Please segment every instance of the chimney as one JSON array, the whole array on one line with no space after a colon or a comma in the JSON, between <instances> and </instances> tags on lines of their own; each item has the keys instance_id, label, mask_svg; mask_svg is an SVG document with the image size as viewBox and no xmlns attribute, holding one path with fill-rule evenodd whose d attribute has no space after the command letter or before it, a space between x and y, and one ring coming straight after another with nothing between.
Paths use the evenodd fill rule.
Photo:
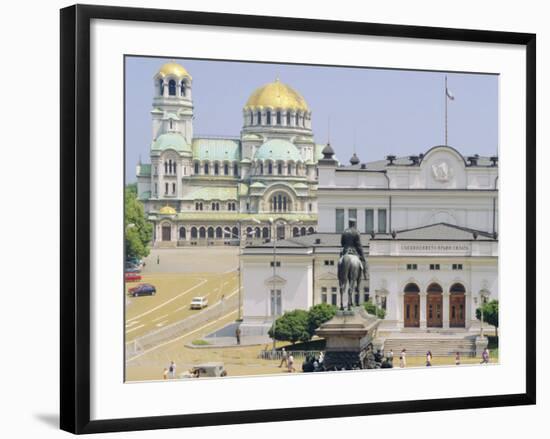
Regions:
<instances>
[{"instance_id":1,"label":"chimney","mask_svg":"<svg viewBox=\"0 0 550 439\"><path fill-rule=\"evenodd\" d=\"M387 157L386 155L386 160L388 160L388 164L386 165L390 166L394 164L393 162L395 161L396 157L395 155L388 155Z\"/></svg>"}]
</instances>

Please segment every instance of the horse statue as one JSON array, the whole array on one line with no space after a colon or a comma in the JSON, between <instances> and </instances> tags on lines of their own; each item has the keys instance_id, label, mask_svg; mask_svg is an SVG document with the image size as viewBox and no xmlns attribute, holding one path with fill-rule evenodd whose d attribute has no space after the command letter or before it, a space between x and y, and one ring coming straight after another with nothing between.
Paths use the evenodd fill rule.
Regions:
<instances>
[{"instance_id":1,"label":"horse statue","mask_svg":"<svg viewBox=\"0 0 550 439\"><path fill-rule=\"evenodd\" d=\"M340 297L340 310L344 311L343 296L347 288L348 298L347 310L351 310L351 305L353 302L352 297L353 291L359 291L362 275L362 271L364 268L358 255L353 250L349 249L340 258L338 262L338 274Z\"/></svg>"}]
</instances>

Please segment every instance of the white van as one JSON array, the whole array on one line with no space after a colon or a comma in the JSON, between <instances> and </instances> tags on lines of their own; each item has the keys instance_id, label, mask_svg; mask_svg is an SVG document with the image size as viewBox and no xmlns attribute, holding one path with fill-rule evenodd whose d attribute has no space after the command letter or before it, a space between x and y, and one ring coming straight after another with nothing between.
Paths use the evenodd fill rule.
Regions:
<instances>
[{"instance_id":1,"label":"white van","mask_svg":"<svg viewBox=\"0 0 550 439\"><path fill-rule=\"evenodd\" d=\"M208 300L204 297L200 296L202 297L194 297L191 302L190 307L190 309L201 309L205 308L208 304Z\"/></svg>"}]
</instances>

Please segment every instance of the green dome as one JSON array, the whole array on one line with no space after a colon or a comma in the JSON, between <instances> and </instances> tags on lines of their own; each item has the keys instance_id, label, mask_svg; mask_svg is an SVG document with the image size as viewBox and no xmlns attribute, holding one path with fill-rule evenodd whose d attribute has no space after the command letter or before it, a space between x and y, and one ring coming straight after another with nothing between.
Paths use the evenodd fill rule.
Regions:
<instances>
[{"instance_id":1,"label":"green dome","mask_svg":"<svg viewBox=\"0 0 550 439\"><path fill-rule=\"evenodd\" d=\"M296 162L302 160L299 151L291 142L280 139L273 139L264 143L256 152L254 158L258 160L291 160Z\"/></svg>"},{"instance_id":2,"label":"green dome","mask_svg":"<svg viewBox=\"0 0 550 439\"><path fill-rule=\"evenodd\" d=\"M165 133L158 137L153 143L151 148L152 150L163 151L167 149L173 149L179 152L192 152L190 145L186 143L185 138L181 134L177 133Z\"/></svg>"}]
</instances>

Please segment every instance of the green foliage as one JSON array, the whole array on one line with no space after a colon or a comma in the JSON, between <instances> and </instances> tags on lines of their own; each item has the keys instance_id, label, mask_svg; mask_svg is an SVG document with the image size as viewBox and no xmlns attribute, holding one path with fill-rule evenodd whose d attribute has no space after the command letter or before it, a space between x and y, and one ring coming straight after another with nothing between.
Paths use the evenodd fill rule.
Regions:
<instances>
[{"instance_id":1,"label":"green foliage","mask_svg":"<svg viewBox=\"0 0 550 439\"><path fill-rule=\"evenodd\" d=\"M146 220L142 203L137 198L137 186L134 184L126 186L125 193L125 246L127 258L143 258L149 254L149 244L152 239L153 225Z\"/></svg>"},{"instance_id":2,"label":"green foliage","mask_svg":"<svg viewBox=\"0 0 550 439\"><path fill-rule=\"evenodd\" d=\"M377 306L377 305L370 301L368 301L364 303L364 307L368 314L374 315L381 319L384 319L387 311L382 308Z\"/></svg>"},{"instance_id":3,"label":"green foliage","mask_svg":"<svg viewBox=\"0 0 550 439\"><path fill-rule=\"evenodd\" d=\"M315 334L315 330L321 326L325 322L331 319L335 315L337 310L335 306L325 303L321 303L312 307L311 307L308 313L308 330L311 339Z\"/></svg>"},{"instance_id":4,"label":"green foliage","mask_svg":"<svg viewBox=\"0 0 550 439\"><path fill-rule=\"evenodd\" d=\"M498 300L493 300L484 304L483 306L476 309L476 318L481 321L481 313L483 310L483 321L486 322L495 327L495 336L498 336L499 316L499 304Z\"/></svg>"},{"instance_id":5,"label":"green foliage","mask_svg":"<svg viewBox=\"0 0 550 439\"><path fill-rule=\"evenodd\" d=\"M210 345L210 343L202 339L192 340L192 345L201 346Z\"/></svg>"},{"instance_id":6,"label":"green foliage","mask_svg":"<svg viewBox=\"0 0 550 439\"><path fill-rule=\"evenodd\" d=\"M297 309L295 310L286 312L276 320L274 324L269 331L269 337L282 341L289 341L294 344L298 341L302 341L304 342L309 341L310 337L308 330L308 311Z\"/></svg>"}]
</instances>

